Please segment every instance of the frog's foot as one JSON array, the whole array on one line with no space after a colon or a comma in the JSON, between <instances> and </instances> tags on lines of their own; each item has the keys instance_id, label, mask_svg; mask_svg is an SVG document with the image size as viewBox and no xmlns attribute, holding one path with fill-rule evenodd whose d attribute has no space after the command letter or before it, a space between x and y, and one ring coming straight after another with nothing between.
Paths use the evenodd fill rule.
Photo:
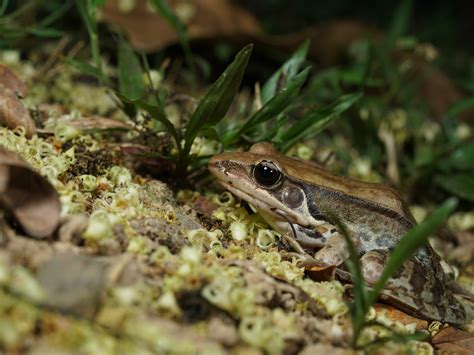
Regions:
<instances>
[{"instance_id":1,"label":"frog's foot","mask_svg":"<svg viewBox=\"0 0 474 355\"><path fill-rule=\"evenodd\" d=\"M399 267L388 281L380 295L380 299L414 316L425 319L436 320L457 324L465 324L469 319L468 307L457 299L449 288L446 282L446 277L441 267L429 268L416 258L412 257ZM373 286L382 274L389 257L388 251L382 250L372 250L364 255L360 260L363 272L364 279L368 285Z\"/></svg>"}]
</instances>

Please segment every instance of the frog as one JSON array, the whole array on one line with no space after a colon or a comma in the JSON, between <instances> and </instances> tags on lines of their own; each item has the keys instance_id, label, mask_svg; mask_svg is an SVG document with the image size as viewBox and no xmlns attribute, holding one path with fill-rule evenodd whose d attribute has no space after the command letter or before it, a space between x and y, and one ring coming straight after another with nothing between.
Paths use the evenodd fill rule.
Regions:
<instances>
[{"instance_id":1,"label":"frog","mask_svg":"<svg viewBox=\"0 0 474 355\"><path fill-rule=\"evenodd\" d=\"M359 257L365 283L369 288L374 286L381 275L390 255L407 232L417 224L407 205L396 190L383 184L366 182L338 175L315 163L289 157L282 154L268 141L253 144L248 151L225 152L215 155L209 160L208 169L220 185L241 199L251 204L268 224L283 235L293 235L289 243L298 254L309 255L316 265L332 266L341 271L342 279L350 279L350 274L344 271L344 265L349 256L348 246L338 224L334 222L335 216L345 228L345 232L354 243ZM382 290L378 299L420 319L433 320L460 325L469 322L473 316L472 296L455 283L450 267L433 249L427 242L422 246L395 271Z\"/></svg>"}]
</instances>

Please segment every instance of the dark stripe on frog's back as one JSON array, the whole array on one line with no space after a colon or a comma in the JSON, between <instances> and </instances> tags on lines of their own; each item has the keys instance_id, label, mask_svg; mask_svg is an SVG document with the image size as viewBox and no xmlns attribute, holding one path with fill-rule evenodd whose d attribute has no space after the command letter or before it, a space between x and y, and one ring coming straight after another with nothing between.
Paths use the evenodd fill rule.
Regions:
<instances>
[{"instance_id":1,"label":"dark stripe on frog's back","mask_svg":"<svg viewBox=\"0 0 474 355\"><path fill-rule=\"evenodd\" d=\"M305 192L310 212L314 217L321 217L322 220L326 220L321 209L317 206L321 204L317 200L331 200L334 204L338 204L342 206L347 206L346 208L342 208L342 210L349 209L354 205L360 208L360 211L367 210L397 221L404 229L408 230L415 224L410 215L406 216L373 202L347 195L343 193L323 187L306 184L296 179L289 178L288 180L301 187ZM339 213L342 220L346 220L348 218L343 213ZM357 220L350 220L350 222L357 223ZM351 215L354 215L354 210L351 210ZM339 207L337 210L340 211Z\"/></svg>"}]
</instances>

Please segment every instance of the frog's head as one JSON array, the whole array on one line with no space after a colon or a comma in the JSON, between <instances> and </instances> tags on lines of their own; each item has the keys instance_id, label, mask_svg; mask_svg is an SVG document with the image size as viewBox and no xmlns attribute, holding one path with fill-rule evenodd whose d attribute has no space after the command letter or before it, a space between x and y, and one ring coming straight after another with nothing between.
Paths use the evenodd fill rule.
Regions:
<instances>
[{"instance_id":1,"label":"frog's head","mask_svg":"<svg viewBox=\"0 0 474 355\"><path fill-rule=\"evenodd\" d=\"M221 185L239 197L255 206L259 209L271 214L276 219L298 224L302 226L309 226L312 219L307 206L306 194L303 183L293 176L295 169L305 169L305 163L283 156L270 143L262 142L253 145L248 152L232 152L224 153L214 156L209 162L208 168Z\"/></svg>"}]
</instances>

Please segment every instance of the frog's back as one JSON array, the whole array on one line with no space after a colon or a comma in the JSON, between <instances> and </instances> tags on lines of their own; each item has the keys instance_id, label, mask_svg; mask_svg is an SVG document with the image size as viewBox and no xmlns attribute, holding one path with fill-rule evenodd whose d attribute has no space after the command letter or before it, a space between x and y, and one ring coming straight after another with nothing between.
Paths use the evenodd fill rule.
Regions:
<instances>
[{"instance_id":1,"label":"frog's back","mask_svg":"<svg viewBox=\"0 0 474 355\"><path fill-rule=\"evenodd\" d=\"M381 184L365 182L349 178L336 175L331 172L316 165L281 156L278 159L282 160L282 166L285 166L285 170L292 176L299 176L299 178L313 186L323 186L327 189L346 198L350 198L354 201L393 211L413 223L414 219L411 213L397 191L392 188Z\"/></svg>"}]
</instances>

